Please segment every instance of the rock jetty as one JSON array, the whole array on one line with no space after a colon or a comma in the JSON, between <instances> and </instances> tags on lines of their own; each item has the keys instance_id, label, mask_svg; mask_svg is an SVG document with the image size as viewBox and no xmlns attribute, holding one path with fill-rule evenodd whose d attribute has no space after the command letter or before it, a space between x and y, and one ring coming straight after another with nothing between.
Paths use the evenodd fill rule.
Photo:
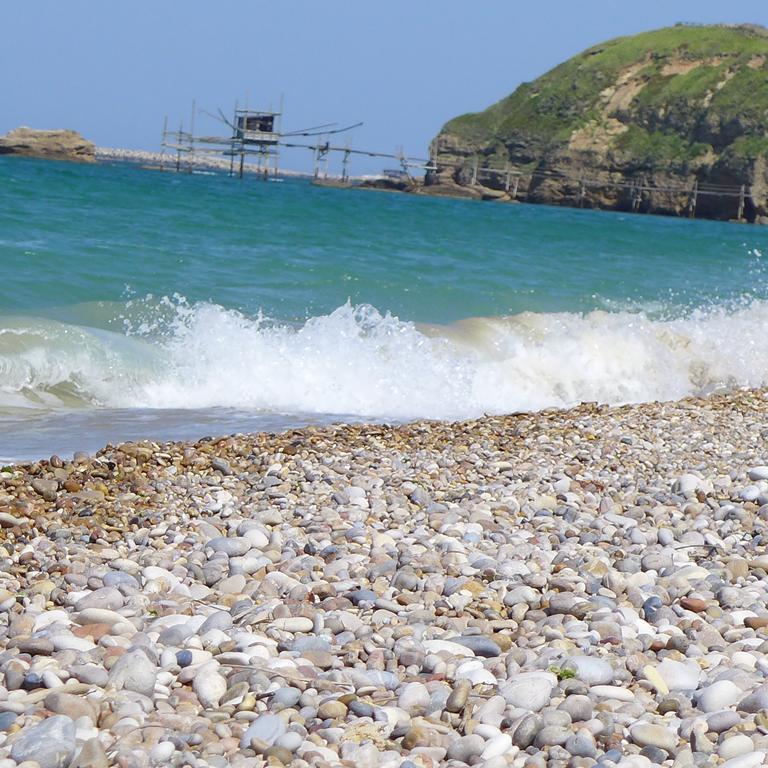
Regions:
<instances>
[{"instance_id":1,"label":"rock jetty","mask_svg":"<svg viewBox=\"0 0 768 768\"><path fill-rule=\"evenodd\" d=\"M84 162L96 162L95 145L73 130L41 130L24 127L19 127L0 137L0 155L15 155L48 159Z\"/></svg>"},{"instance_id":2,"label":"rock jetty","mask_svg":"<svg viewBox=\"0 0 768 768\"><path fill-rule=\"evenodd\" d=\"M129 443L97 452L3 468L0 478L0 768L196 767L519 768L757 767L768 756L768 392L742 391L699 399L613 408L593 406L464 422L310 428L279 434L238 435L183 444Z\"/></svg>"},{"instance_id":3,"label":"rock jetty","mask_svg":"<svg viewBox=\"0 0 768 768\"><path fill-rule=\"evenodd\" d=\"M752 25L681 25L600 43L565 62L481 112L459 116L447 123L432 143L431 154L437 168L428 174L423 192L617 210L722 219L768 222L768 29Z\"/></svg>"}]
</instances>

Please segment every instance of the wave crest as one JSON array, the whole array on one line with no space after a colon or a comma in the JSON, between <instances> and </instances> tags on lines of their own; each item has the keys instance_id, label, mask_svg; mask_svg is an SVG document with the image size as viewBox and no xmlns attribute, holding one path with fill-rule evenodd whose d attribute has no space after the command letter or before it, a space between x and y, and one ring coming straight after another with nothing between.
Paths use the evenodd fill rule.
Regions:
<instances>
[{"instance_id":1,"label":"wave crest","mask_svg":"<svg viewBox=\"0 0 768 768\"><path fill-rule=\"evenodd\" d=\"M298 327L244 315L213 304L188 305L182 301L162 306L162 331L149 322L124 334L42 319L0 318L0 407L208 408L217 406L285 413L332 413L400 419L418 417L449 419L573 404L582 401L617 403L675 399L724 387L768 385L768 303L756 301L739 308L702 310L674 320L654 320L642 312L526 313L506 318L472 318L447 326L419 326L365 306L344 305L328 315L311 318Z\"/></svg>"}]
</instances>

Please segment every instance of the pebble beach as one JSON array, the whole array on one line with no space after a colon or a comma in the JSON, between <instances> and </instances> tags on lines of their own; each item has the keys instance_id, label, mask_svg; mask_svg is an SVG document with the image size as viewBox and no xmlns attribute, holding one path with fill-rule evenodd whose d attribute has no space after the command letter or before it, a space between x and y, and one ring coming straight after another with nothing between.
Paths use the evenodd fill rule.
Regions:
<instances>
[{"instance_id":1,"label":"pebble beach","mask_svg":"<svg viewBox=\"0 0 768 768\"><path fill-rule=\"evenodd\" d=\"M460 422L316 427L282 433L206 438L194 443L128 443L87 454L2 468L0 486L0 768L208 767L529 768L761 766L768 755L768 555L765 544L768 509L768 391L745 390L698 399L617 407L592 405Z\"/></svg>"}]
</instances>

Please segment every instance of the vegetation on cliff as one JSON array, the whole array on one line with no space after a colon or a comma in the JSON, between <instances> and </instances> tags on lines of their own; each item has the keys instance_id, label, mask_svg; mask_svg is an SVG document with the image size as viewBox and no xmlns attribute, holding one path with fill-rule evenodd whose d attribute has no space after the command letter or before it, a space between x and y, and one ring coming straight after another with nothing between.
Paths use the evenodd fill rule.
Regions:
<instances>
[{"instance_id":1,"label":"vegetation on cliff","mask_svg":"<svg viewBox=\"0 0 768 768\"><path fill-rule=\"evenodd\" d=\"M754 26L698 26L680 25L598 44L563 63L482 112L463 115L447 122L432 147L442 171L431 180L467 182L466 167L470 161L488 169L512 166L525 169L557 164L585 171L628 174L662 172L691 177L699 182L761 184L765 181L753 161L768 155L768 30Z\"/></svg>"}]
</instances>

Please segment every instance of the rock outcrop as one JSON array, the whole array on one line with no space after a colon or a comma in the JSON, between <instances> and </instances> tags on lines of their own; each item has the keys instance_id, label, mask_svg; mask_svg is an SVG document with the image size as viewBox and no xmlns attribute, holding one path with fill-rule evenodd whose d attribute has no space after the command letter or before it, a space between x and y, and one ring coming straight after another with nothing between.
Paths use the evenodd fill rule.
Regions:
<instances>
[{"instance_id":1,"label":"rock outcrop","mask_svg":"<svg viewBox=\"0 0 768 768\"><path fill-rule=\"evenodd\" d=\"M19 127L0 137L0 155L8 154L49 159L85 162L96 162L95 145L77 132L72 130L41 130L24 127Z\"/></svg>"},{"instance_id":2,"label":"rock outcrop","mask_svg":"<svg viewBox=\"0 0 768 768\"><path fill-rule=\"evenodd\" d=\"M768 208L768 30L754 26L678 26L599 44L569 60L480 113L464 115L448 122L432 143L431 152L436 169L428 173L424 192L462 192L475 187L480 197L710 218L764 221Z\"/></svg>"}]
</instances>

